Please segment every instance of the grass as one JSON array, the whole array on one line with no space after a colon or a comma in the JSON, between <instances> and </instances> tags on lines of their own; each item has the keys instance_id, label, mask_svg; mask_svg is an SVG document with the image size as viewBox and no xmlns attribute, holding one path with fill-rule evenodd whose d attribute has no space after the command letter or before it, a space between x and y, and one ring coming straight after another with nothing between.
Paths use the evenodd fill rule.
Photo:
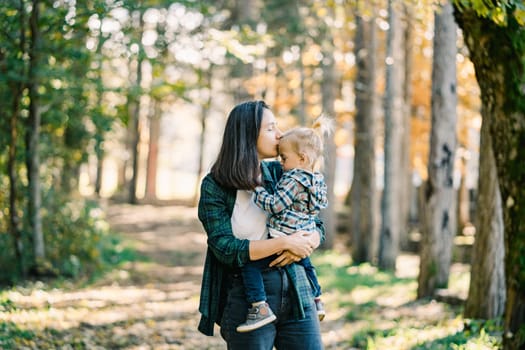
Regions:
<instances>
[{"instance_id":1,"label":"grass","mask_svg":"<svg viewBox=\"0 0 525 350\"><path fill-rule=\"evenodd\" d=\"M329 340L326 349L408 349L412 350L433 349L439 350L498 349L501 345L501 320L474 320L464 319L462 315L462 307L445 304L430 299L416 300L417 282L417 264L412 264L413 271L402 271L404 274L381 271L369 264L353 265L349 256L331 251L316 254L313 258L323 290L323 295L328 311L327 324L322 324L322 328L331 329L324 337ZM449 290L461 295L468 291L469 273L466 264L451 269Z\"/></svg>"}]
</instances>

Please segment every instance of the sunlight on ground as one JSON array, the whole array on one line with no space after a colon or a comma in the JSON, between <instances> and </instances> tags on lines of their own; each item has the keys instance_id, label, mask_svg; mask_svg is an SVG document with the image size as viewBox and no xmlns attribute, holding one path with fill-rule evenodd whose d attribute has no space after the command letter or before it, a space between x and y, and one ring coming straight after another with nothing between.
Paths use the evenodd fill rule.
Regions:
<instances>
[{"instance_id":1,"label":"sunlight on ground","mask_svg":"<svg viewBox=\"0 0 525 350\"><path fill-rule=\"evenodd\" d=\"M172 290L168 292L154 288L124 287L118 285L65 293L60 290L47 291L37 290L28 295L13 291L6 294L9 299L18 305L20 312L3 314L2 320L20 323L29 328L39 328L48 326L46 319L52 320L57 329L65 329L71 327L76 327L81 323L86 323L92 325L102 325L139 317L149 318L154 317L169 316L173 317L181 313L193 313L197 306L193 298L194 288L188 289L188 285L182 285L172 284L163 288Z\"/></svg>"},{"instance_id":2,"label":"sunlight on ground","mask_svg":"<svg viewBox=\"0 0 525 350\"><path fill-rule=\"evenodd\" d=\"M12 308L0 306L0 318L32 334L33 339L25 344L25 348L50 348L39 346L47 339L63 338L66 345L76 340L87 348L154 349L225 349L217 326L213 337L204 336L197 331L199 294L206 246L206 236L196 218L196 209L181 206L159 207L145 205L137 206L123 204L109 207L107 214L113 229L125 234L127 244L131 244L148 259L122 264L88 287L76 287L67 283L61 288L54 289L41 283L16 288L0 293L0 301L8 300L13 304ZM327 315L321 326L323 342L327 350L369 349L392 350L436 349L448 350L449 338L462 331L464 322L460 310L444 303L428 300L416 301L417 280L419 256L411 254L401 254L397 260L395 273L382 272L370 264L353 265L348 252L317 252L313 257L320 278ZM467 264L452 264L449 291L455 294L467 295L470 268ZM458 349L493 349L469 340L472 344L463 346ZM436 347L443 339L445 346Z\"/></svg>"}]
</instances>

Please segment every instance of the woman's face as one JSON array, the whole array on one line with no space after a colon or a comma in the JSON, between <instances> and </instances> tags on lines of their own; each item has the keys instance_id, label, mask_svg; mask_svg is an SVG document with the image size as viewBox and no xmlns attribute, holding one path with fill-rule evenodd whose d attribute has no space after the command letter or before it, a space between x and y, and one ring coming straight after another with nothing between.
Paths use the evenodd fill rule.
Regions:
<instances>
[{"instance_id":1,"label":"woman's face","mask_svg":"<svg viewBox=\"0 0 525 350\"><path fill-rule=\"evenodd\" d=\"M272 111L264 107L263 112L261 127L258 137L257 142L257 149L259 160L275 157L278 155L278 148L279 140L281 136L281 132L277 126L275 117Z\"/></svg>"}]
</instances>

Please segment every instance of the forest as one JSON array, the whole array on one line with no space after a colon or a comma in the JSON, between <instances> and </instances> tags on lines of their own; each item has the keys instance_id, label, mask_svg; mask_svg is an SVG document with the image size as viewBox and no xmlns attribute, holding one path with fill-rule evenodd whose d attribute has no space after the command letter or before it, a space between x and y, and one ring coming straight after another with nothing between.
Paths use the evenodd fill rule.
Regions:
<instances>
[{"instance_id":1,"label":"forest","mask_svg":"<svg viewBox=\"0 0 525 350\"><path fill-rule=\"evenodd\" d=\"M405 306L414 313L437 304L452 313L432 325L419 318L403 332L372 328L349 339L336 339L337 327L356 326L362 316L385 309L376 299L361 303L351 300L353 311L332 320L322 332L326 348L349 349L382 349L382 340L397 335L404 340L395 349L521 349L525 348L525 65L525 3L520 0L325 0L180 0L4 0L0 9L0 348L143 349L225 348L224 343L200 339L188 346L195 335L198 294L176 289L185 283L199 284L206 239L196 214L200 182L217 156L227 115L235 104L251 99L263 100L271 107L282 131L297 125L310 125L322 114L334 120L335 132L325 142L324 171L330 206L321 213L327 239L314 255L332 310L348 307L342 296L362 287L411 286ZM129 316L86 326L82 315L71 329L48 312L61 306L57 293L82 300L81 291L106 292L124 275L128 287L141 285L146 290L166 279L168 266L181 275L172 276L162 295L184 293L185 323L167 336L159 329L161 322L177 321L178 311L154 318L141 308L142 327L157 329L150 337L163 340L142 343L140 336L117 336L131 321ZM417 340L410 330L439 328L445 319L460 321L461 327L442 335L447 341ZM459 294L453 287L458 265L464 270ZM43 312L56 323L37 326ZM401 324L401 309L396 305L392 323ZM167 266L153 269L147 259L158 259ZM86 315L100 307L83 303ZM415 271L402 270L408 256ZM143 303L159 301L145 292ZM117 297L100 308L118 306Z\"/></svg>"}]
</instances>

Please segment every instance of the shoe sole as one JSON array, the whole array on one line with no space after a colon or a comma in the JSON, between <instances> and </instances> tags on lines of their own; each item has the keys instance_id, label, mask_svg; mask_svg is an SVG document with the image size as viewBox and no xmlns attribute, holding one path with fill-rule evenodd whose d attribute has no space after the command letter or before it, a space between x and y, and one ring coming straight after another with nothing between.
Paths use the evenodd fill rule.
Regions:
<instances>
[{"instance_id":1,"label":"shoe sole","mask_svg":"<svg viewBox=\"0 0 525 350\"><path fill-rule=\"evenodd\" d=\"M260 328L270 323L271 323L277 319L275 315L272 315L267 318L263 320L260 322L242 327L240 326L236 328L237 332L242 333L252 331L256 329Z\"/></svg>"}]
</instances>

